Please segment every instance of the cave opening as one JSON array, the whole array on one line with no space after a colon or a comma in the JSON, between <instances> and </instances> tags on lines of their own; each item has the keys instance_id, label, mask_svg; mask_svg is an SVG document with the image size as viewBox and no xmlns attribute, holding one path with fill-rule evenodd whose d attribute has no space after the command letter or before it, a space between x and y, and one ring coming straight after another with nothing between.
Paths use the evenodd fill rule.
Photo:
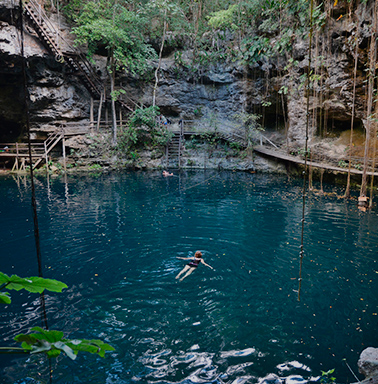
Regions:
<instances>
[{"instance_id":1,"label":"cave opening","mask_svg":"<svg viewBox=\"0 0 378 384\"><path fill-rule=\"evenodd\" d=\"M25 120L25 113L23 91L23 82L20 74L14 73L0 73L0 143L10 143L18 141L20 137L23 133L23 129Z\"/></svg>"}]
</instances>

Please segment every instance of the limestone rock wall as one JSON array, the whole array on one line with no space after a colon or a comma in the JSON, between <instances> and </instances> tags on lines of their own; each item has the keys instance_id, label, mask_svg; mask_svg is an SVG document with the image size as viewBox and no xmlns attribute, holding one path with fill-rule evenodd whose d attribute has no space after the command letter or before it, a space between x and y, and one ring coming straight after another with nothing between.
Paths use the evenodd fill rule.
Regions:
<instances>
[{"instance_id":1,"label":"limestone rock wall","mask_svg":"<svg viewBox=\"0 0 378 384\"><path fill-rule=\"evenodd\" d=\"M44 46L31 26L24 20L25 24L24 43L24 52L26 67L28 89L30 96L30 102L29 106L31 127L34 138L45 138L47 133L56 129L62 122L87 120L89 116L90 96L87 90L70 71L67 65L57 62ZM16 141L24 136L25 116L24 91L21 55L21 34L17 27L20 23L20 12L14 1L5 0L0 3L0 142Z\"/></svg>"},{"instance_id":2,"label":"limestone rock wall","mask_svg":"<svg viewBox=\"0 0 378 384\"><path fill-rule=\"evenodd\" d=\"M192 51L182 51L179 63L172 53L163 58L157 94L157 103L163 114L176 121L183 119L192 121L193 126L222 127L231 130L240 125L235 120L235 114L245 111L259 115L268 132L277 131L288 138L282 142L290 148L303 148L307 116L307 102L303 82L303 75L308 69L308 42L296 41L293 45L294 65L287 70L288 54L270 61L257 62L249 67L235 63L214 64L191 71ZM369 28L371 23L373 0L361 5L355 13L348 17L348 1L340 0L329 17L321 35L314 35L312 69L319 76L310 92L310 107L311 115L309 131L310 142L317 143L321 140L340 135L349 129L352 112L353 88L354 42L359 24L358 49L359 58L356 87L355 127L363 129L363 120L366 115L366 65L368 60ZM84 86L65 64L59 63L44 48L31 26L27 26L25 45L32 128L36 136L54 129L63 121L84 122L89 120L90 95ZM16 27L20 22L19 11L12 0L3 0L0 5L0 142L6 139L16 139L21 135L24 118L20 51L20 34ZM128 96L139 104L148 105L152 103L153 82L144 82L129 78L120 73L118 81L127 91ZM105 76L104 58L99 58L97 66ZM223 44L233 44L229 38ZM287 89L284 94L280 93L283 87Z\"/></svg>"}]
</instances>

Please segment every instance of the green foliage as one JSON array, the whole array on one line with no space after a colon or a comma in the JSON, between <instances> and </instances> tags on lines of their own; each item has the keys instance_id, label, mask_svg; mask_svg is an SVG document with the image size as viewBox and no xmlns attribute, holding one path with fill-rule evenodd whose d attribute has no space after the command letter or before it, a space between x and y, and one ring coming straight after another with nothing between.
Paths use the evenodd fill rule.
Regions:
<instances>
[{"instance_id":1,"label":"green foliage","mask_svg":"<svg viewBox=\"0 0 378 384\"><path fill-rule=\"evenodd\" d=\"M264 57L268 57L272 56L272 48L270 44L270 39L266 37L260 36L247 36L242 42L242 58L245 62L252 63L262 59Z\"/></svg>"},{"instance_id":2,"label":"green foliage","mask_svg":"<svg viewBox=\"0 0 378 384\"><path fill-rule=\"evenodd\" d=\"M346 168L348 165L348 163L343 160L341 160L338 162L338 166L344 168Z\"/></svg>"},{"instance_id":3,"label":"green foliage","mask_svg":"<svg viewBox=\"0 0 378 384\"><path fill-rule=\"evenodd\" d=\"M334 383L336 379L336 378L332 376L334 372L334 369L332 369L325 372L326 371L321 371L322 375L321 374L320 382L323 384L327 384Z\"/></svg>"},{"instance_id":4,"label":"green foliage","mask_svg":"<svg viewBox=\"0 0 378 384\"><path fill-rule=\"evenodd\" d=\"M245 130L245 135L247 142L247 147L253 146L252 143L256 138L259 132L264 131L264 129L259 122L261 116L251 113L241 112L234 115L235 120L239 123L240 128Z\"/></svg>"},{"instance_id":5,"label":"green foliage","mask_svg":"<svg viewBox=\"0 0 378 384\"><path fill-rule=\"evenodd\" d=\"M288 91L288 87L286 86L282 86L278 92L280 94L287 95Z\"/></svg>"},{"instance_id":6,"label":"green foliage","mask_svg":"<svg viewBox=\"0 0 378 384\"><path fill-rule=\"evenodd\" d=\"M220 138L217 132L203 132L205 133L201 133L200 136L203 141L207 142L211 145L215 145Z\"/></svg>"},{"instance_id":7,"label":"green foliage","mask_svg":"<svg viewBox=\"0 0 378 384\"><path fill-rule=\"evenodd\" d=\"M130 149L134 147L138 142L138 133L136 128L130 127L120 128L118 135L117 146L117 150L122 153L128 153Z\"/></svg>"},{"instance_id":8,"label":"green foliage","mask_svg":"<svg viewBox=\"0 0 378 384\"><path fill-rule=\"evenodd\" d=\"M164 127L160 127L160 128L155 130L152 135L153 143L154 147L155 146L165 147L171 140L174 135L173 132L170 131Z\"/></svg>"},{"instance_id":9,"label":"green foliage","mask_svg":"<svg viewBox=\"0 0 378 384\"><path fill-rule=\"evenodd\" d=\"M130 156L133 161L137 161L140 157L140 156L137 151L131 151L130 154Z\"/></svg>"},{"instance_id":10,"label":"green foliage","mask_svg":"<svg viewBox=\"0 0 378 384\"><path fill-rule=\"evenodd\" d=\"M299 156L303 158L305 158L306 156L306 152L305 148L301 148L301 149L296 150L298 151L291 152L291 154ZM307 149L307 157L309 157L310 155L310 151L311 150Z\"/></svg>"},{"instance_id":11,"label":"green foliage","mask_svg":"<svg viewBox=\"0 0 378 384\"><path fill-rule=\"evenodd\" d=\"M102 170L102 166L99 164L94 164L90 166L89 169L89 170L93 170L97 171Z\"/></svg>"},{"instance_id":12,"label":"green foliage","mask_svg":"<svg viewBox=\"0 0 378 384\"><path fill-rule=\"evenodd\" d=\"M230 148L238 152L242 149L242 147L239 143L235 142L231 142L229 146L230 146Z\"/></svg>"},{"instance_id":13,"label":"green foliage","mask_svg":"<svg viewBox=\"0 0 378 384\"><path fill-rule=\"evenodd\" d=\"M15 335L15 341L22 343L21 348L7 347L1 347L0 349L4 351L11 350L18 350L22 352L33 354L40 353L44 353L50 358L59 356L62 351L70 358L74 360L79 351L87 352L104 357L106 351L113 351L114 348L100 340L73 339L75 340L65 339L63 332L55 330L45 330L39 327L35 327L30 330L36 332L32 333ZM45 290L56 292L61 292L67 285L57 280L34 277L22 278L16 275L9 276L0 271L0 290L8 289L18 291L24 289L33 293L41 293ZM8 293L0 292L0 303L6 304L10 304L11 300Z\"/></svg>"},{"instance_id":14,"label":"green foliage","mask_svg":"<svg viewBox=\"0 0 378 384\"><path fill-rule=\"evenodd\" d=\"M145 126L149 128L154 128L156 125L157 118L159 114L159 108L156 106L149 106L151 107L143 108L139 108L134 111L129 121L130 127L135 127L133 128Z\"/></svg>"},{"instance_id":15,"label":"green foliage","mask_svg":"<svg viewBox=\"0 0 378 384\"><path fill-rule=\"evenodd\" d=\"M354 166L354 168L358 170L362 170L363 167L361 163L356 163L352 165Z\"/></svg>"},{"instance_id":16,"label":"green foliage","mask_svg":"<svg viewBox=\"0 0 378 384\"><path fill-rule=\"evenodd\" d=\"M87 352L104 357L106 351L113 351L114 348L100 340L73 339L73 340L65 339L63 332L54 330L45 330L39 327L35 327L30 330L35 331L35 333L24 334L20 334L15 337L15 341L22 343L22 348L32 354L39 353L45 353L50 358L59 356L61 352L64 352L70 359L75 360L79 351Z\"/></svg>"},{"instance_id":17,"label":"green foliage","mask_svg":"<svg viewBox=\"0 0 378 384\"><path fill-rule=\"evenodd\" d=\"M35 293L41 293L45 290L56 292L62 292L63 288L67 288L67 285L59 281L51 279L47 279L39 277L35 277L22 278L16 275L9 276L2 272L0 272L0 290L8 289L9 290L14 290L18 291L24 289L30 292ZM7 304L12 303L9 294L7 293L0 292L0 303Z\"/></svg>"},{"instance_id":18,"label":"green foliage","mask_svg":"<svg viewBox=\"0 0 378 384\"><path fill-rule=\"evenodd\" d=\"M111 96L112 100L116 101L118 100L120 95L122 94L126 94L126 91L124 89L120 89L118 90L114 90L111 94Z\"/></svg>"},{"instance_id":19,"label":"green foliage","mask_svg":"<svg viewBox=\"0 0 378 384\"><path fill-rule=\"evenodd\" d=\"M173 133L169 131L165 125L158 124L159 107L151 107L141 109L136 109L129 120L129 126L125 128L121 128L119 132L117 150L122 153L131 155L137 148L144 148L149 146L160 147L166 146L173 136Z\"/></svg>"},{"instance_id":20,"label":"green foliage","mask_svg":"<svg viewBox=\"0 0 378 384\"><path fill-rule=\"evenodd\" d=\"M97 1L90 1L85 4L76 18L77 27L73 28L73 32L76 36L76 44L88 44L89 55L93 55L99 46L103 46L107 49L109 56L114 57L116 67L122 67L127 71L131 73L141 73L147 70L148 66L149 60L156 58L156 54L150 45L146 44L143 34L147 21L141 17L138 13L131 11L115 1L109 0L101 0Z\"/></svg>"},{"instance_id":21,"label":"green foliage","mask_svg":"<svg viewBox=\"0 0 378 384\"><path fill-rule=\"evenodd\" d=\"M170 0L153 0L148 2L141 10L141 12L145 18L153 21L148 24L150 36L161 38L163 31L165 21L169 21L168 28L173 31L175 36L177 37L188 34L188 23L182 6L178 2L174 2ZM172 40L169 44L176 44Z\"/></svg>"},{"instance_id":22,"label":"green foliage","mask_svg":"<svg viewBox=\"0 0 378 384\"><path fill-rule=\"evenodd\" d=\"M237 4L232 4L234 5L230 5L228 9L215 12L210 16L208 22L211 27L216 29L221 28L230 28L234 30L238 29L235 18L236 18L236 12L238 7Z\"/></svg>"}]
</instances>

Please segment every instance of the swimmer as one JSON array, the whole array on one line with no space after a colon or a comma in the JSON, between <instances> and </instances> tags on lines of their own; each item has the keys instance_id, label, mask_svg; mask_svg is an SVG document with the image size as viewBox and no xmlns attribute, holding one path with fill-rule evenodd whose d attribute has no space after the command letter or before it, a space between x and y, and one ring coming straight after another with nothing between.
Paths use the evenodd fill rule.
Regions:
<instances>
[{"instance_id":1,"label":"swimmer","mask_svg":"<svg viewBox=\"0 0 378 384\"><path fill-rule=\"evenodd\" d=\"M164 170L162 174L164 177L173 176L173 173L170 173Z\"/></svg>"},{"instance_id":2,"label":"swimmer","mask_svg":"<svg viewBox=\"0 0 378 384\"><path fill-rule=\"evenodd\" d=\"M180 272L176 277L177 280L182 274L186 272L186 274L178 281L181 281L191 274L197 267L200 263L201 263L208 267L212 269L215 269L203 261L202 257L202 253L199 251L197 251L194 257L184 258L180 257L176 257L179 259L186 260L191 260Z\"/></svg>"}]
</instances>

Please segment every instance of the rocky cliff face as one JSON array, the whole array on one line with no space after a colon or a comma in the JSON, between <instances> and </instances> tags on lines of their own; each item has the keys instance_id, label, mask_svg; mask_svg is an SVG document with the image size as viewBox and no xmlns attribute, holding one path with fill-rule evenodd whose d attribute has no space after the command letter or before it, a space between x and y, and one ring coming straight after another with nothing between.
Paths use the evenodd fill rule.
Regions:
<instances>
[{"instance_id":1,"label":"rocky cliff face","mask_svg":"<svg viewBox=\"0 0 378 384\"><path fill-rule=\"evenodd\" d=\"M180 61L176 61L173 53L163 58L157 95L157 104L164 115L175 121L182 119L192 121L192 126L205 126L215 129L219 128L231 130L240 126L234 115L242 111L259 114L268 133L290 149L303 148L307 115L307 98L304 92L303 76L309 64L307 55L308 45L302 41L295 41L293 47L294 64L288 67L288 57L281 57L271 61L259 62L252 67L244 66L233 63L214 64L191 71L192 51L181 52ZM347 139L352 113L354 53L354 42L358 37L359 53L356 87L355 129L363 134L363 126L366 113L366 66L373 1L359 7L356 12L348 17L348 1L340 1L329 16L321 35L315 34L313 42L313 57L311 65L316 76L310 95L310 143L319 151L340 156L348 143ZM63 122L88 123L91 95L64 63L57 62L41 43L33 28L28 24L25 36L25 52L27 67L31 120L34 136L43 136ZM22 134L22 128L25 117L23 105L20 34L17 28L20 22L19 10L11 0L4 0L0 6L0 127L0 142L15 140ZM152 83L139 82L120 75L120 81L134 101L148 105L152 103ZM98 58L98 68L104 73L104 58ZM60 28L67 37L68 29L59 19ZM229 40L223 44L235 44Z\"/></svg>"},{"instance_id":2,"label":"rocky cliff face","mask_svg":"<svg viewBox=\"0 0 378 384\"><path fill-rule=\"evenodd\" d=\"M66 65L57 61L53 55L44 47L34 29L24 20L25 24L24 43L24 52L26 67L28 91L30 100L29 109L33 138L44 138L48 132L55 130L62 123L68 121L76 121L88 118L89 114L90 96L87 90L70 72ZM3 0L0 5L0 22L1 26L0 39L0 142L10 142L18 140L24 134L23 129L26 117L25 112L25 102L22 67L21 44L21 35L19 30L20 20L20 10L12 0ZM60 29L62 33L68 36L66 27L61 24Z\"/></svg>"}]
</instances>

